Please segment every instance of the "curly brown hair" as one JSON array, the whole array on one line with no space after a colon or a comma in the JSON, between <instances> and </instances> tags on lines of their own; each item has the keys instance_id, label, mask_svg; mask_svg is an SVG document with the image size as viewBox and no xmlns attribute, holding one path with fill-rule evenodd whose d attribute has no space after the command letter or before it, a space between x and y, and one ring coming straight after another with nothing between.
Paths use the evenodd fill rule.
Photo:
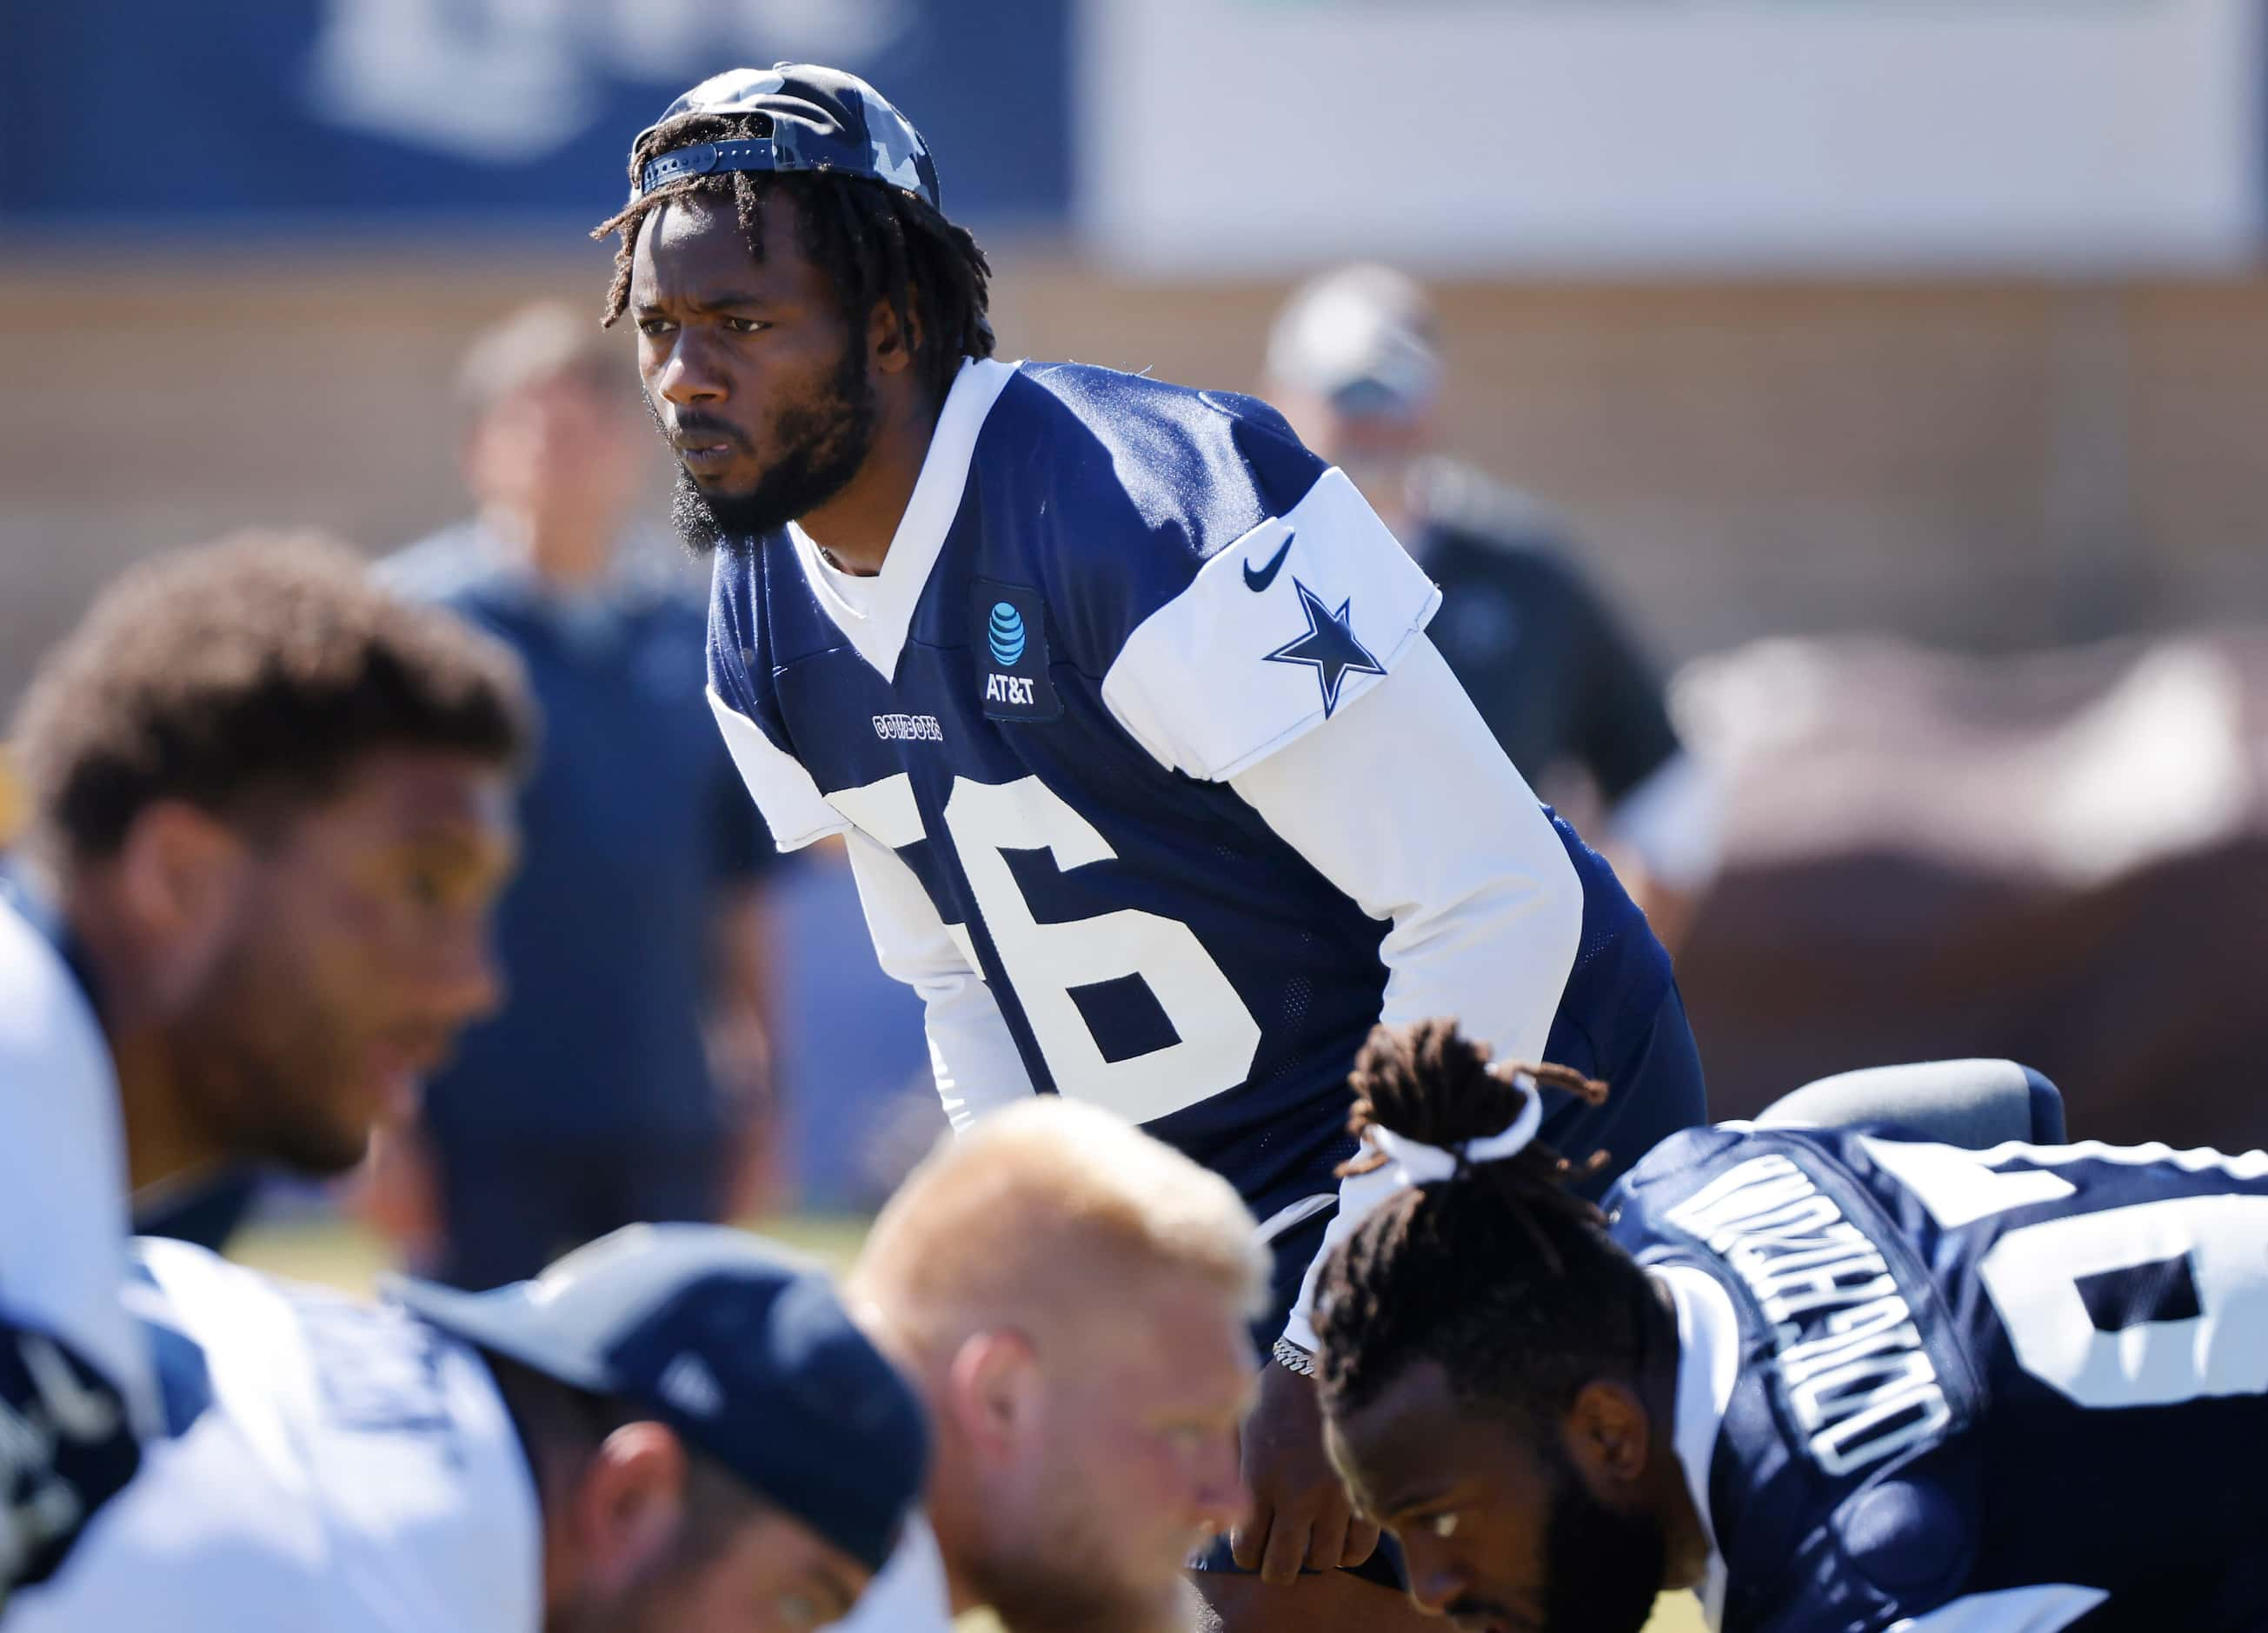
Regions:
<instances>
[{"instance_id":1,"label":"curly brown hair","mask_svg":"<svg viewBox=\"0 0 2268 1633\"><path fill-rule=\"evenodd\" d=\"M35 845L60 864L114 855L140 812L155 802L177 798L233 820L280 796L286 803L323 798L372 750L387 748L454 750L516 770L532 752L536 728L534 705L517 657L449 612L402 601L384 588L350 550L315 536L254 535L161 556L120 576L40 668L20 708L15 740Z\"/></svg>"},{"instance_id":2,"label":"curly brown hair","mask_svg":"<svg viewBox=\"0 0 2268 1633\"><path fill-rule=\"evenodd\" d=\"M1319 1388L1334 1415L1359 1410L1410 1363L1429 1358L1444 1367L1457 1394L1523 1413L1550 1415L1565 1409L1583 1384L1610 1371L1635 1375L1646 1352L1653 1297L1644 1272L1608 1235L1600 1208L1566 1188L1565 1181L1595 1170L1601 1156L1579 1168L1536 1141L1503 1160L1469 1162L1462 1146L1510 1127L1528 1093L1552 1087L1601 1104L1608 1086L1563 1067L1522 1066L1516 1075L1491 1070L1487 1052L1445 1019L1375 1028L1359 1057L1350 1084L1358 1097L1350 1127L1359 1134L1373 1126L1460 1155L1453 1176L1397 1192L1369 1215L1326 1263L1316 1297Z\"/></svg>"}]
</instances>

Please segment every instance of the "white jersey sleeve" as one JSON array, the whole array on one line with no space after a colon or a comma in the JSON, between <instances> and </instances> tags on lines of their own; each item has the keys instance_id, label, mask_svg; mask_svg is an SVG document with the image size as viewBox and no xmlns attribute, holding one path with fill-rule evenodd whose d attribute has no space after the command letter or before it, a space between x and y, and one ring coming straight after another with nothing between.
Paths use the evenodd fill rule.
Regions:
<instances>
[{"instance_id":1,"label":"white jersey sleeve","mask_svg":"<svg viewBox=\"0 0 2268 1633\"><path fill-rule=\"evenodd\" d=\"M914 872L897 853L858 827L845 833L847 853L878 959L885 973L911 987L924 1002L925 1029L935 1082L951 1127L958 1133L990 1111L1032 1096L1032 1083L997 1001L981 974L965 931L944 922Z\"/></svg>"},{"instance_id":2,"label":"white jersey sleeve","mask_svg":"<svg viewBox=\"0 0 2268 1633\"><path fill-rule=\"evenodd\" d=\"M1182 592L1158 608L1130 632L1103 679L1101 698L1119 724L1162 765L1203 780L1228 780L1307 733L1364 695L1403 661L1439 604L1440 594L1343 473L1334 468L1323 471L1294 506L1211 554Z\"/></svg>"},{"instance_id":3,"label":"white jersey sleeve","mask_svg":"<svg viewBox=\"0 0 2268 1633\"><path fill-rule=\"evenodd\" d=\"M0 1435L0 1599L15 1581L45 1573L69 1548L85 1519L132 1475L136 1441L157 1425L156 1392L148 1352L120 1299L129 1216L116 1077L97 1019L77 981L52 944L4 896L0 896L0 1416L22 1432Z\"/></svg>"},{"instance_id":4,"label":"white jersey sleeve","mask_svg":"<svg viewBox=\"0 0 2268 1633\"><path fill-rule=\"evenodd\" d=\"M1392 921L1379 953L1388 972L1380 1018L1388 1025L1449 1016L1502 1059L1540 1060L1575 958L1583 923L1583 887L1561 839L1428 639L1416 634L1394 676L1376 686L1332 723L1240 774L1231 785L1281 837L1372 916ZM1346 1179L1316 1266L1392 1186L1384 1170ZM1316 1275L1311 1266L1286 1334L1309 1350L1315 1342L1309 1319ZM1380 768L1354 799L1338 794L1348 765Z\"/></svg>"},{"instance_id":5,"label":"white jersey sleeve","mask_svg":"<svg viewBox=\"0 0 2268 1633\"><path fill-rule=\"evenodd\" d=\"M711 687L707 697L733 759L771 831L777 848L784 852L800 848L846 830L849 822L826 802L812 776L799 761L773 743L759 727L729 705Z\"/></svg>"}]
</instances>

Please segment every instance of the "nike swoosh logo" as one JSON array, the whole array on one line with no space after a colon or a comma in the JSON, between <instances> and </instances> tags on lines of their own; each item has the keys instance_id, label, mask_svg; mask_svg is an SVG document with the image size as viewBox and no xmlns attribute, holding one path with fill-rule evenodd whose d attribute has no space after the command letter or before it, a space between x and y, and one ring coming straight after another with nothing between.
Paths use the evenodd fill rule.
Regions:
<instances>
[{"instance_id":1,"label":"nike swoosh logo","mask_svg":"<svg viewBox=\"0 0 2268 1633\"><path fill-rule=\"evenodd\" d=\"M1287 534L1283 544L1264 566L1256 572L1248 560L1243 565L1243 577L1247 588L1256 593L1264 592L1276 578L1287 556L1295 534Z\"/></svg>"}]
</instances>

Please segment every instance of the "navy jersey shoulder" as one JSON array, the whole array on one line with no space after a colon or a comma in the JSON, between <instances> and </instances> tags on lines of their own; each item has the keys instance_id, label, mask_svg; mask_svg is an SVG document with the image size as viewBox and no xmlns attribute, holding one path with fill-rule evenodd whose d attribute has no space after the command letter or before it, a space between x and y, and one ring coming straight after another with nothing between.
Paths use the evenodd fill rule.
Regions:
<instances>
[{"instance_id":1,"label":"navy jersey shoulder","mask_svg":"<svg viewBox=\"0 0 2268 1633\"><path fill-rule=\"evenodd\" d=\"M2249 1627L2268 1612L2268 1585L2249 1530L2199 1470L2254 1467L2268 1452L2268 1266L2254 1262L2268 1224L2268 1159L2143 1148L2004 1146L1982 1154L1899 1138L1896 1131L1742 1129L1735 1126L1676 1135L1624 1178L1609 1199L1615 1237L1644 1262L1704 1269L1724 1287L1742 1316L1741 1370L1707 1478L1719 1546L1727 1565L1727 1629L1883 1628L1967 1596L2058 1583L2087 1590L2089 1627Z\"/></svg>"},{"instance_id":2,"label":"navy jersey shoulder","mask_svg":"<svg viewBox=\"0 0 2268 1633\"><path fill-rule=\"evenodd\" d=\"M1188 388L1091 366L1057 363L1027 366L1001 394L979 448L974 477L981 488L1005 496L1017 493L1059 508L1058 524L1033 533L1028 564L1062 622L1065 650L1093 674L1107 672L1130 633L1160 606L1185 590L1208 559L1263 522L1292 510L1326 469L1273 408L1251 396Z\"/></svg>"}]
</instances>

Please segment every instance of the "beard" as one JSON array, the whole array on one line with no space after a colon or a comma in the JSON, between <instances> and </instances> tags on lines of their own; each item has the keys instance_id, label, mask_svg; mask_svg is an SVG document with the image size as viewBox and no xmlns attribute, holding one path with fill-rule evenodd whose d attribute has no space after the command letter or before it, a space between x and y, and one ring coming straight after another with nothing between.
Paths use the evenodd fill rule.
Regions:
<instances>
[{"instance_id":1,"label":"beard","mask_svg":"<svg viewBox=\"0 0 2268 1633\"><path fill-rule=\"evenodd\" d=\"M337 1102L355 1074L356 1060L349 1032L310 1000L303 973L291 967L286 954L261 945L257 931L245 928L222 955L199 1001L173 1031L182 1105L215 1148L233 1157L269 1162L302 1176L327 1178L347 1172L367 1155L370 1123Z\"/></svg>"},{"instance_id":2,"label":"beard","mask_svg":"<svg viewBox=\"0 0 2268 1633\"><path fill-rule=\"evenodd\" d=\"M1561 1465L1559 1489L1553 1500L1544 1537L1549 1575L1543 1606L1549 1633L1639 1633L1649 1619L1668 1573L1668 1540L1660 1522L1646 1514L1625 1512L1600 1501L1588 1490L1571 1462Z\"/></svg>"},{"instance_id":3,"label":"beard","mask_svg":"<svg viewBox=\"0 0 2268 1633\"><path fill-rule=\"evenodd\" d=\"M1167 1633L1182 1626L1183 1575L1178 1566L1161 1570L1147 1582L1118 1563L1102 1531L1103 1518L1086 1512L1092 1502L1069 1496L1049 1506L1057 1517L1052 1524L1031 1529L1019 1527L1005 1542L995 1541L968 1571L972 1585L1004 1625L1018 1633Z\"/></svg>"},{"instance_id":4,"label":"beard","mask_svg":"<svg viewBox=\"0 0 2268 1633\"><path fill-rule=\"evenodd\" d=\"M864 465L873 447L876 418L874 393L862 347L846 344L841 359L817 397L780 409L766 433L774 449L771 463L753 486L741 492L704 492L680 463L671 497L672 522L686 547L697 559L721 547L731 556L750 554L755 543L837 496ZM681 425L729 430L696 412L681 417ZM659 411L648 400L649 410L660 424Z\"/></svg>"}]
</instances>

